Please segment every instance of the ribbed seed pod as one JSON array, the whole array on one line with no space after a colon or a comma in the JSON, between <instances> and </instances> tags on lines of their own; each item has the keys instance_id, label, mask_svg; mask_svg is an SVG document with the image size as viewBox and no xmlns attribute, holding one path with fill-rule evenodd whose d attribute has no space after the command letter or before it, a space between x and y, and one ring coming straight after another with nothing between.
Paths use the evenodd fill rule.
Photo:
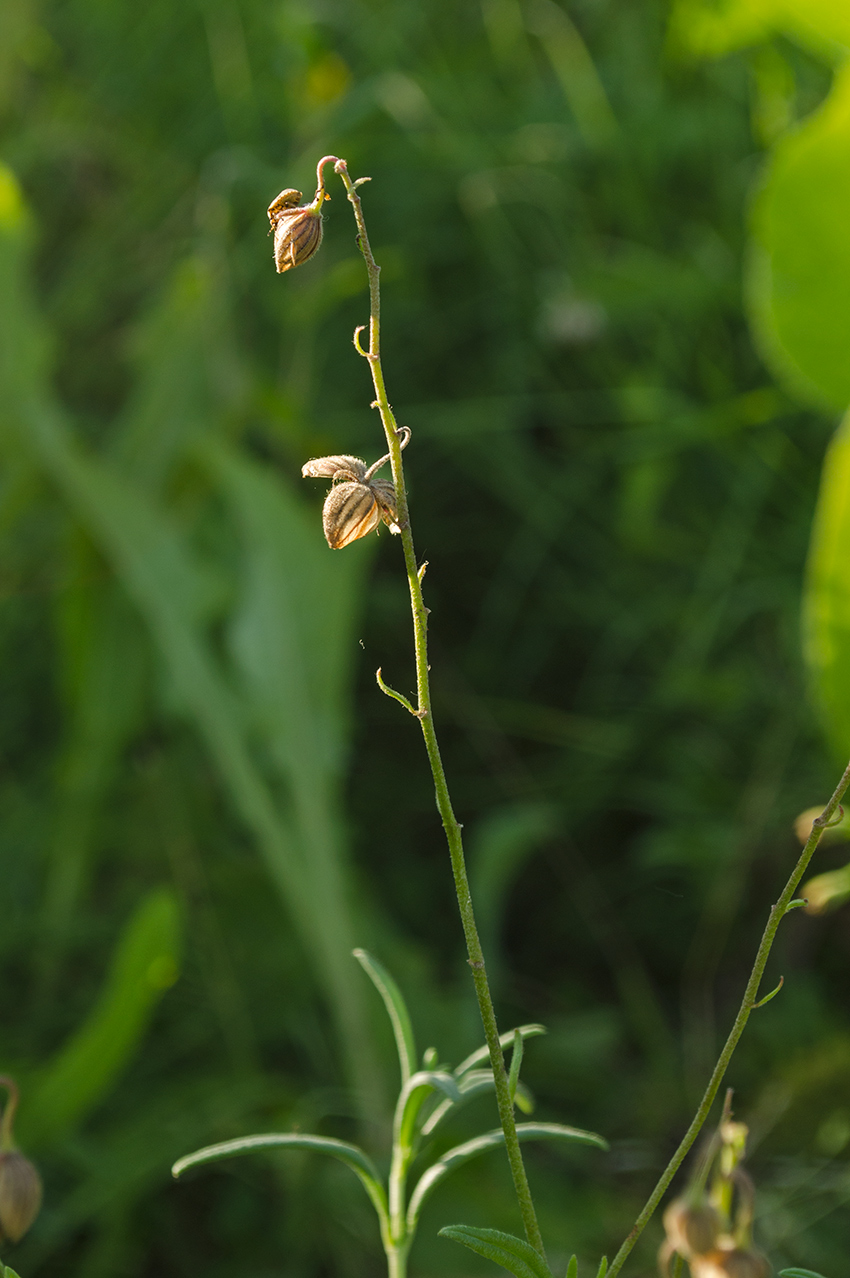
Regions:
<instances>
[{"instance_id":1,"label":"ribbed seed pod","mask_svg":"<svg viewBox=\"0 0 850 1278\"><path fill-rule=\"evenodd\" d=\"M294 189L286 189L279 194L269 207L268 211L271 227L274 232L274 254L277 272L282 273L309 260L319 248L322 239L323 225L320 209L325 196L324 191L319 191L311 205L301 205L302 193Z\"/></svg>"},{"instance_id":2,"label":"ribbed seed pod","mask_svg":"<svg viewBox=\"0 0 850 1278\"><path fill-rule=\"evenodd\" d=\"M29 1229L39 1212L42 1198L42 1186L40 1177L34 1165L24 1156L15 1150L0 1154L0 1235L16 1243Z\"/></svg>"},{"instance_id":3,"label":"ribbed seed pod","mask_svg":"<svg viewBox=\"0 0 850 1278\"><path fill-rule=\"evenodd\" d=\"M695 1206L689 1204L686 1199L680 1198L670 1203L664 1213L663 1221L668 1240L672 1248L686 1259L710 1253L715 1246L720 1230L720 1218L714 1207L707 1203Z\"/></svg>"},{"instance_id":4,"label":"ribbed seed pod","mask_svg":"<svg viewBox=\"0 0 850 1278\"><path fill-rule=\"evenodd\" d=\"M372 531L381 520L381 509L374 493L369 486L355 482L336 483L329 491L323 507L323 528L329 546L334 549L342 548Z\"/></svg>"}]
</instances>

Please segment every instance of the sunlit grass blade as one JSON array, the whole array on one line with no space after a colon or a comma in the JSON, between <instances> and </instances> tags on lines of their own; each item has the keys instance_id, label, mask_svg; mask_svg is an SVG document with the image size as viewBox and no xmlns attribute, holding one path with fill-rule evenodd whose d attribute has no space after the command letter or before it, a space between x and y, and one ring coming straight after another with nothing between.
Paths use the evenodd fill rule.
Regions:
<instances>
[{"instance_id":1,"label":"sunlit grass blade","mask_svg":"<svg viewBox=\"0 0 850 1278\"><path fill-rule=\"evenodd\" d=\"M375 958L362 948L354 949L353 954L371 980L383 1001L392 1025L400 1063L402 1089L406 1086L417 1067L417 1053L413 1028L407 1007L398 985L386 969Z\"/></svg>"},{"instance_id":2,"label":"sunlit grass blade","mask_svg":"<svg viewBox=\"0 0 850 1278\"><path fill-rule=\"evenodd\" d=\"M368 1155L356 1145L335 1139L311 1134L291 1133L269 1133L230 1140L203 1148L178 1160L172 1167L172 1175L177 1178L190 1168L263 1150L281 1148L302 1149L329 1155L336 1158L350 1168L359 1178L377 1211L383 1229L387 1221L387 1209L386 1196L377 1170Z\"/></svg>"},{"instance_id":3,"label":"sunlit grass blade","mask_svg":"<svg viewBox=\"0 0 850 1278\"><path fill-rule=\"evenodd\" d=\"M530 1023L508 1031L500 1035L500 1043L503 1049L512 1045L515 1033L519 1032L523 1040L533 1037L547 1034L547 1029L543 1024ZM454 1070L455 1076L459 1078L477 1065L488 1060L489 1054L486 1045L476 1050L463 1060Z\"/></svg>"},{"instance_id":4,"label":"sunlit grass blade","mask_svg":"<svg viewBox=\"0 0 850 1278\"><path fill-rule=\"evenodd\" d=\"M496 1129L453 1148L423 1173L411 1195L407 1214L408 1228L411 1232L415 1228L422 1205L441 1181L452 1171L467 1161L505 1143L502 1129ZM608 1143L598 1134L554 1123L517 1123L517 1133L520 1141L543 1139L560 1140L593 1145L607 1151Z\"/></svg>"},{"instance_id":5,"label":"sunlit grass blade","mask_svg":"<svg viewBox=\"0 0 850 1278\"><path fill-rule=\"evenodd\" d=\"M461 1225L443 1227L439 1232L440 1236L459 1242L478 1254L494 1262L518 1278L551 1278L551 1272L544 1258L525 1241L514 1236L500 1231Z\"/></svg>"}]
</instances>

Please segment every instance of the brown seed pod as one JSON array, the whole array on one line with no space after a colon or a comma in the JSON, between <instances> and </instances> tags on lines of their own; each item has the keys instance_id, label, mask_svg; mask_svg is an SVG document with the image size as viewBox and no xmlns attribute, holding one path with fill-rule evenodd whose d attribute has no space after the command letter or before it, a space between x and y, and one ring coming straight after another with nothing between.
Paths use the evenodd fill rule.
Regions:
<instances>
[{"instance_id":1,"label":"brown seed pod","mask_svg":"<svg viewBox=\"0 0 850 1278\"><path fill-rule=\"evenodd\" d=\"M696 1257L690 1262L692 1278L769 1278L771 1270L765 1257L751 1249L740 1249L733 1244L729 1246L722 1246L703 1256Z\"/></svg>"},{"instance_id":2,"label":"brown seed pod","mask_svg":"<svg viewBox=\"0 0 850 1278\"><path fill-rule=\"evenodd\" d=\"M271 228L274 232L274 256L278 273L282 273L309 260L319 248L323 231L321 205L326 196L321 187L311 205L301 205L301 192L294 189L286 189L279 194L269 207L268 212Z\"/></svg>"},{"instance_id":3,"label":"brown seed pod","mask_svg":"<svg viewBox=\"0 0 850 1278\"><path fill-rule=\"evenodd\" d=\"M331 478L334 483L326 498L323 509L323 527L329 546L334 549L342 548L372 531L382 519L394 533L399 533L396 494L394 486L390 481L375 478L375 472L389 460L388 454L368 468L362 459L348 455L332 455L308 461L302 468L302 477ZM399 433L402 439L401 448L405 447L410 437L410 429L402 427Z\"/></svg>"},{"instance_id":4,"label":"brown seed pod","mask_svg":"<svg viewBox=\"0 0 850 1278\"><path fill-rule=\"evenodd\" d=\"M16 1150L0 1154L0 1235L16 1243L29 1229L39 1212L42 1198L42 1186L40 1176L32 1163Z\"/></svg>"},{"instance_id":5,"label":"brown seed pod","mask_svg":"<svg viewBox=\"0 0 850 1278\"><path fill-rule=\"evenodd\" d=\"M683 1197L670 1203L664 1213L663 1221L668 1240L672 1248L688 1260L712 1251L715 1246L720 1230L720 1218L715 1208L707 1203L700 1205L691 1205Z\"/></svg>"}]
</instances>

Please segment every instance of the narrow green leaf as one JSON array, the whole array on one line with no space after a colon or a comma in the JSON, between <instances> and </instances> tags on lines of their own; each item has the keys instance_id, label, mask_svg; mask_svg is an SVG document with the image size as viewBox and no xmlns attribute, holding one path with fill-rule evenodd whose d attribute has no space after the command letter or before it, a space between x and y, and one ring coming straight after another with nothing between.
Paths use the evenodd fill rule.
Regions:
<instances>
[{"instance_id":1,"label":"narrow green leaf","mask_svg":"<svg viewBox=\"0 0 850 1278\"><path fill-rule=\"evenodd\" d=\"M417 1067L417 1050L411 1021L407 1007L397 983L384 967L364 949L358 948L352 952L372 981L383 1001L391 1022L400 1063L402 1088L406 1086Z\"/></svg>"},{"instance_id":2,"label":"narrow green leaf","mask_svg":"<svg viewBox=\"0 0 850 1278\"><path fill-rule=\"evenodd\" d=\"M16 1272L9 1267L5 1266L3 1271L4 1275L4 1278L19 1278Z\"/></svg>"},{"instance_id":3,"label":"narrow green leaf","mask_svg":"<svg viewBox=\"0 0 850 1278\"><path fill-rule=\"evenodd\" d=\"M824 1276L807 1269L795 1268L791 1268L780 1271L779 1278L822 1278Z\"/></svg>"},{"instance_id":4,"label":"narrow green leaf","mask_svg":"<svg viewBox=\"0 0 850 1278\"><path fill-rule=\"evenodd\" d=\"M500 1129L496 1129L450 1149L441 1159L424 1171L411 1195L407 1215L408 1229L412 1232L415 1228L423 1204L440 1182L452 1171L469 1160L489 1150L504 1144L504 1132ZM543 1139L563 1140L593 1145L602 1149L608 1149L608 1143L598 1134L553 1123L519 1123L517 1127L517 1134L520 1141Z\"/></svg>"},{"instance_id":5,"label":"narrow green leaf","mask_svg":"<svg viewBox=\"0 0 850 1278\"><path fill-rule=\"evenodd\" d=\"M523 1057L523 1039L518 1029L514 1030L512 1058L508 1080L510 1097L512 1102L515 1100L521 1065Z\"/></svg>"},{"instance_id":6,"label":"narrow green leaf","mask_svg":"<svg viewBox=\"0 0 850 1278\"><path fill-rule=\"evenodd\" d=\"M578 1278L578 1266L577 1257L574 1253L573 1255L568 1263L565 1278Z\"/></svg>"},{"instance_id":7,"label":"narrow green leaf","mask_svg":"<svg viewBox=\"0 0 850 1278\"><path fill-rule=\"evenodd\" d=\"M600 1262L599 1268L597 1272L596 1278L605 1278L608 1268L608 1262L607 1257L603 1257Z\"/></svg>"},{"instance_id":8,"label":"narrow green leaf","mask_svg":"<svg viewBox=\"0 0 850 1278\"><path fill-rule=\"evenodd\" d=\"M517 1278L551 1278L551 1272L544 1258L525 1241L514 1236L497 1230L477 1228L461 1225L443 1227L438 1234L466 1246L476 1253L499 1265Z\"/></svg>"},{"instance_id":9,"label":"narrow green leaf","mask_svg":"<svg viewBox=\"0 0 850 1278\"><path fill-rule=\"evenodd\" d=\"M146 897L126 925L112 959L104 987L93 1010L40 1076L31 1083L25 1113L21 1114L19 1129L22 1142L31 1147L59 1137L80 1123L111 1086L116 1076L129 1060L144 1033L156 1003L177 978L179 954L179 924L177 904L171 891L158 888Z\"/></svg>"},{"instance_id":10,"label":"narrow green leaf","mask_svg":"<svg viewBox=\"0 0 850 1278\"><path fill-rule=\"evenodd\" d=\"M176 1179L189 1168L261 1150L278 1148L303 1149L333 1156L350 1168L359 1178L370 1198L383 1225L387 1220L387 1206L385 1193L377 1170L369 1157L358 1146L332 1138L300 1133L269 1133L230 1140L203 1148L178 1160L172 1167L172 1174Z\"/></svg>"},{"instance_id":11,"label":"narrow green leaf","mask_svg":"<svg viewBox=\"0 0 850 1278\"><path fill-rule=\"evenodd\" d=\"M514 1033L519 1032L523 1040L548 1033L546 1027L541 1024L531 1023L516 1028L500 1035L500 1044L503 1049L508 1047L514 1042ZM458 1078L482 1062L489 1060L489 1051L486 1044L472 1053L455 1068L454 1073Z\"/></svg>"}]
</instances>

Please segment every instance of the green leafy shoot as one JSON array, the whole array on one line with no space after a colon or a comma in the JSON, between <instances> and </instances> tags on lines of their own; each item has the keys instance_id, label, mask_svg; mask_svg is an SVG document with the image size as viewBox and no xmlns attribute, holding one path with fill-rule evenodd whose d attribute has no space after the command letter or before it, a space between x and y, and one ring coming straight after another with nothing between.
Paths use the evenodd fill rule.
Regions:
<instances>
[{"instance_id":1,"label":"green leafy shoot","mask_svg":"<svg viewBox=\"0 0 850 1278\"><path fill-rule=\"evenodd\" d=\"M417 1134L417 1118L423 1103L433 1091L438 1090L444 1093L451 1105L458 1103L462 1098L456 1079L450 1074L437 1071L419 1071L411 1076L402 1088L396 1108L394 1127L394 1142L405 1148L412 1148Z\"/></svg>"},{"instance_id":2,"label":"green leafy shoot","mask_svg":"<svg viewBox=\"0 0 850 1278\"><path fill-rule=\"evenodd\" d=\"M480 1094L494 1089L494 1080L492 1070L470 1070L457 1081L460 1095L458 1100L445 1099L438 1104L423 1121L421 1131L423 1136L431 1135L443 1119L460 1105ZM516 1087L514 1099L519 1109L526 1114L531 1114L534 1109L534 1098L529 1089L519 1081Z\"/></svg>"},{"instance_id":3,"label":"green leafy shoot","mask_svg":"<svg viewBox=\"0 0 850 1278\"><path fill-rule=\"evenodd\" d=\"M446 1226L439 1231L440 1236L449 1238L466 1246L479 1255L494 1262L518 1278L551 1278L551 1272L544 1258L525 1241L514 1236L500 1231L462 1225Z\"/></svg>"},{"instance_id":4,"label":"green leafy shoot","mask_svg":"<svg viewBox=\"0 0 850 1278\"><path fill-rule=\"evenodd\" d=\"M515 1033L519 1033L523 1040L548 1033L546 1027L536 1023L530 1023L516 1028L500 1035L500 1043L503 1049L513 1045ZM476 1050L463 1060L454 1070L455 1076L459 1078L490 1058L486 1045Z\"/></svg>"},{"instance_id":5,"label":"green leafy shoot","mask_svg":"<svg viewBox=\"0 0 850 1278\"><path fill-rule=\"evenodd\" d=\"M381 997L391 1021L400 1063L402 1088L406 1086L411 1076L417 1069L417 1053L414 1035L408 1009L396 982L381 964L363 948L354 949L353 954L370 978Z\"/></svg>"},{"instance_id":6,"label":"green leafy shoot","mask_svg":"<svg viewBox=\"0 0 850 1278\"><path fill-rule=\"evenodd\" d=\"M577 1257L574 1253L573 1255L568 1263L565 1278L578 1278L578 1266Z\"/></svg>"},{"instance_id":7,"label":"green leafy shoot","mask_svg":"<svg viewBox=\"0 0 850 1278\"><path fill-rule=\"evenodd\" d=\"M408 1209L407 1226L411 1232L415 1229L422 1206L439 1183L452 1171L467 1161L504 1143L504 1135L502 1129L496 1129L451 1149L423 1172L411 1195ZM593 1145L603 1149L608 1149L607 1142L599 1135L583 1130L552 1123L522 1123L517 1125L517 1131L520 1141L540 1139L563 1140Z\"/></svg>"}]
</instances>

